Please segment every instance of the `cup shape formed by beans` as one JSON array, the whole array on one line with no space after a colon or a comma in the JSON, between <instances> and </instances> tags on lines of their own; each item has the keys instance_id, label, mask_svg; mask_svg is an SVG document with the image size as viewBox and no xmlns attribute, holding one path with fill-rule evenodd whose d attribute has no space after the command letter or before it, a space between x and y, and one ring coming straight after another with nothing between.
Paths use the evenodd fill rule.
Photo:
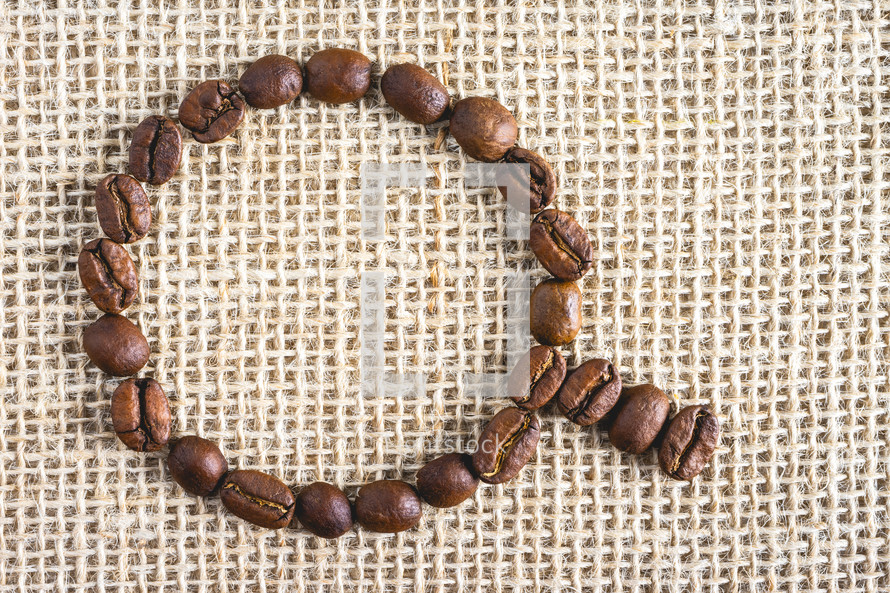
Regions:
<instances>
[{"instance_id":1,"label":"cup shape formed by beans","mask_svg":"<svg viewBox=\"0 0 890 593\"><path fill-rule=\"evenodd\" d=\"M423 68L414 64L403 63L390 66L381 78L381 91L387 103L403 116L414 122L427 125L440 120L447 112L451 98L445 86Z\"/></svg>"},{"instance_id":2,"label":"cup shape formed by beans","mask_svg":"<svg viewBox=\"0 0 890 593\"><path fill-rule=\"evenodd\" d=\"M668 418L670 411L670 400L663 391L650 384L624 388L614 411L614 417L609 429L609 440L617 449L634 454L642 454L656 441Z\"/></svg>"},{"instance_id":3,"label":"cup shape formed by beans","mask_svg":"<svg viewBox=\"0 0 890 593\"><path fill-rule=\"evenodd\" d=\"M451 453L439 457L429 462L420 469L416 476L417 489L421 497L429 504L434 507L445 508L456 506L472 496L477 488L479 480L471 471L472 463L472 458L465 454Z\"/></svg>"},{"instance_id":4,"label":"cup shape formed by beans","mask_svg":"<svg viewBox=\"0 0 890 593\"><path fill-rule=\"evenodd\" d=\"M508 382L508 392L517 407L527 410L536 410L548 403L556 394L566 375L566 361L560 352L554 348L543 345L539 345L532 348L517 364L511 373Z\"/></svg>"},{"instance_id":5,"label":"cup shape formed by beans","mask_svg":"<svg viewBox=\"0 0 890 593\"><path fill-rule=\"evenodd\" d=\"M593 254L593 247L586 231L567 213L554 209L550 209L542 212L535 217L530 230L529 246L538 260L553 276L565 280L577 280L584 276L592 266Z\"/></svg>"},{"instance_id":6,"label":"cup shape formed by beans","mask_svg":"<svg viewBox=\"0 0 890 593\"><path fill-rule=\"evenodd\" d=\"M622 380L617 370L609 361L602 359L593 359L584 363L569 374L556 396L559 410L573 423L583 426L588 426L599 420L611 411L620 397L622 386Z\"/></svg>"},{"instance_id":7,"label":"cup shape formed by beans","mask_svg":"<svg viewBox=\"0 0 890 593\"><path fill-rule=\"evenodd\" d=\"M670 422L660 446L659 455L659 462L662 469L673 478L681 480L691 480L702 471L709 461L716 447L719 437L719 420L706 406L695 405L684 408Z\"/></svg>"},{"instance_id":8,"label":"cup shape formed by beans","mask_svg":"<svg viewBox=\"0 0 890 593\"><path fill-rule=\"evenodd\" d=\"M479 439L476 452L472 456L473 469L483 482L493 484L499 484L514 478L532 457L540 437L539 423L534 413L512 407L499 411L485 427Z\"/></svg>"},{"instance_id":9,"label":"cup shape formed by beans","mask_svg":"<svg viewBox=\"0 0 890 593\"><path fill-rule=\"evenodd\" d=\"M255 108L262 109L273 109L286 104L298 97L302 89L303 81L301 68L295 61L284 55L273 54L261 57L246 69L239 80L239 90L248 104Z\"/></svg>"},{"instance_id":10,"label":"cup shape formed by beans","mask_svg":"<svg viewBox=\"0 0 890 593\"><path fill-rule=\"evenodd\" d=\"M411 528L419 523L421 516L421 501L413 487L403 481L393 480L380 480L361 486L355 501L355 507L356 519L361 526L371 531L383 533L397 533Z\"/></svg>"},{"instance_id":11,"label":"cup shape formed by beans","mask_svg":"<svg viewBox=\"0 0 890 593\"><path fill-rule=\"evenodd\" d=\"M216 142L228 136L240 125L244 115L244 102L234 89L222 80L209 80L201 83L186 96L179 108L179 120L184 127L191 131L195 139L201 143L211 143Z\"/></svg>"},{"instance_id":12,"label":"cup shape formed by beans","mask_svg":"<svg viewBox=\"0 0 890 593\"><path fill-rule=\"evenodd\" d=\"M371 62L367 57L356 51L340 48L333 48L318 51L305 63L304 80L306 89L314 98L328 103L341 104L356 101L365 95L370 86Z\"/></svg>"},{"instance_id":13,"label":"cup shape formed by beans","mask_svg":"<svg viewBox=\"0 0 890 593\"><path fill-rule=\"evenodd\" d=\"M194 435L188 435L175 442L171 448L167 462L171 477L185 490L193 495L204 496L212 494L219 486L222 480L228 471L227 461L218 447L214 442Z\"/></svg>"},{"instance_id":14,"label":"cup shape formed by beans","mask_svg":"<svg viewBox=\"0 0 890 593\"><path fill-rule=\"evenodd\" d=\"M566 281L550 278L539 283L532 292L530 306L530 331L534 338L541 344L551 346L560 346L570 343L579 332L582 324L581 308L582 298L580 290L574 282Z\"/></svg>"},{"instance_id":15,"label":"cup shape formed by beans","mask_svg":"<svg viewBox=\"0 0 890 593\"><path fill-rule=\"evenodd\" d=\"M347 497L339 488L324 482L314 482L301 490L296 499L295 514L301 525L307 530L317 536L330 539L339 537L349 531L353 527L352 508Z\"/></svg>"},{"instance_id":16,"label":"cup shape formed by beans","mask_svg":"<svg viewBox=\"0 0 890 593\"><path fill-rule=\"evenodd\" d=\"M109 239L97 239L85 244L78 258L78 270L81 281L91 299L100 310L107 313L120 313L132 304L138 294L138 277L135 266L125 248Z\"/></svg>"},{"instance_id":17,"label":"cup shape formed by beans","mask_svg":"<svg viewBox=\"0 0 890 593\"><path fill-rule=\"evenodd\" d=\"M293 493L285 484L272 475L257 470L237 470L230 473L224 480L220 489L220 498L225 507L235 515L249 522L264 528L275 529L283 528L289 525L293 516L295 504Z\"/></svg>"},{"instance_id":18,"label":"cup shape formed by beans","mask_svg":"<svg viewBox=\"0 0 890 593\"><path fill-rule=\"evenodd\" d=\"M482 162L494 162L500 160L515 143L518 132L517 124L511 113L497 101L481 97L471 97L459 101L454 105L450 123L450 131L456 142L471 157Z\"/></svg>"},{"instance_id":19,"label":"cup shape formed by beans","mask_svg":"<svg viewBox=\"0 0 890 593\"><path fill-rule=\"evenodd\" d=\"M131 379L122 382L116 389L111 399L111 415L113 427L120 440L130 449L147 452L161 449L169 441L171 422L171 414L168 400L160 384L151 378Z\"/></svg>"},{"instance_id":20,"label":"cup shape formed by beans","mask_svg":"<svg viewBox=\"0 0 890 593\"><path fill-rule=\"evenodd\" d=\"M84 349L91 361L99 368L110 375L123 377L133 375L143 368L148 361L150 352L147 340L136 326L124 317L116 314L105 314L84 330L82 341Z\"/></svg>"},{"instance_id":21,"label":"cup shape formed by beans","mask_svg":"<svg viewBox=\"0 0 890 593\"><path fill-rule=\"evenodd\" d=\"M537 214L552 203L556 190L556 179L551 167L542 156L534 152L518 147L513 147L507 151L503 158L503 163L522 165L526 163L529 167L528 176L519 175L519 171L511 170L507 179L507 184L499 187L500 192L509 203L521 211L526 213Z\"/></svg>"},{"instance_id":22,"label":"cup shape formed by beans","mask_svg":"<svg viewBox=\"0 0 890 593\"><path fill-rule=\"evenodd\" d=\"M117 243L130 243L145 237L150 227L152 218L149 200L142 187L135 178L124 174L111 174L102 179L97 186L95 196L95 204L100 225L104 233Z\"/></svg>"},{"instance_id":23,"label":"cup shape formed by beans","mask_svg":"<svg viewBox=\"0 0 890 593\"><path fill-rule=\"evenodd\" d=\"M180 166L182 151L182 140L177 125L170 119L161 115L153 115L142 121L134 131L129 150L129 170L133 177L140 181L155 185L163 184L173 177Z\"/></svg>"}]
</instances>

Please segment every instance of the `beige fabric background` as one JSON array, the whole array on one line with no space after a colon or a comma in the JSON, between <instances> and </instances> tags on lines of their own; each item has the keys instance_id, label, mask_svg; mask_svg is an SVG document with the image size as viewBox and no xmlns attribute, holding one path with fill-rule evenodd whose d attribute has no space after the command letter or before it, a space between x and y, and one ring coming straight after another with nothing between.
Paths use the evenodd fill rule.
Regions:
<instances>
[{"instance_id":1,"label":"beige fabric background","mask_svg":"<svg viewBox=\"0 0 890 593\"><path fill-rule=\"evenodd\" d=\"M890 591L888 440L890 172L890 3L879 2L542 2L528 5L395 1L310 5L305 2L6 0L0 5L0 327L0 591L539 591ZM723 421L722 441L711 466L689 486L664 478L651 454L636 458L615 451L599 429L579 429L548 410L537 455L516 481L484 488L458 510L427 511L419 528L397 536L356 531L331 543L296 529L265 532L224 513L217 499L196 500L169 480L162 454L138 455L120 446L110 428L108 402L116 383L90 366L79 345L80 332L98 315L79 285L75 263L81 244L100 235L91 197L98 178L124 169L131 130L149 113L175 115L180 100L200 79L234 79L258 55L283 51L302 62L320 47L356 47L382 67L416 60L446 81L454 96L494 96L512 109L520 125L520 144L547 154L559 178L558 205L574 214L595 239L596 265L583 282L585 327L567 352L571 365L595 354L612 358L629 382L656 381L681 403L708 402ZM267 469L295 486L323 478L348 490L377 477L405 477L449 446L465 447L502 403L467 393L464 372L504 371L504 263L532 255L503 239L504 205L490 190L466 190L460 182L464 159L442 126L416 127L385 107L376 86L363 102L341 108L304 98L275 112L250 111L235 136L205 147L186 137L183 165L174 181L150 192L155 218L150 238L131 246L141 277L141 297L128 314L149 336L153 354L149 369L170 391L176 433L196 432L219 442L233 466ZM394 370L427 372L429 391L401 401L361 400L358 390L359 278L366 269L391 274L387 363ZM383 246L359 241L358 169L362 162L424 162L436 172L426 189L390 191L388 240Z\"/></svg>"}]
</instances>

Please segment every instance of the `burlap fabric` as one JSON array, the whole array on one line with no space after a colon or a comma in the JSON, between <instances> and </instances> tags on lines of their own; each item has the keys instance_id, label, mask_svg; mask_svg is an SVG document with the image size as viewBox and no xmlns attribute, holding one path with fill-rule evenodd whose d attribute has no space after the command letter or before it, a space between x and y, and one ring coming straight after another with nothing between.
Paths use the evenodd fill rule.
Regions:
<instances>
[{"instance_id":1,"label":"burlap fabric","mask_svg":"<svg viewBox=\"0 0 890 593\"><path fill-rule=\"evenodd\" d=\"M0 590L153 591L887 591L890 587L887 384L890 325L888 318L890 3L542 2L536 5L374 1L311 6L303 2L153 1L7 0L0 7L0 274L0 379ZM100 234L93 206L93 186L106 173L124 171L131 131L148 114L175 114L180 100L199 80L234 79L258 55L281 52L304 62L319 47L354 47L374 59L378 72L393 62L417 61L446 82L454 96L485 95L509 105L520 124L520 144L546 154L560 179L558 203L588 228L597 248L595 266L583 281L585 326L567 352L571 365L595 354L612 358L629 382L651 381L671 392L677 406L706 401L722 419L722 441L711 466L690 485L665 478L651 453L635 458L612 449L602 429L579 429L550 410L542 414L543 437L535 458L514 482L481 490L458 510L426 509L420 528L396 536L357 531L330 543L295 529L267 532L226 514L217 499L196 500L170 481L163 455L126 451L110 430L109 397L117 383L90 366L79 345L81 330L98 315L78 282L75 261L81 245ZM532 257L525 247L503 240L504 202L490 190L465 188L460 179L465 160L443 126L416 127L386 107L376 86L363 102L338 108L303 97L285 109L249 113L233 137L206 147L186 137L183 165L173 181L150 192L155 219L150 236L130 248L141 276L141 296L128 315L142 327L152 346L151 372L170 392L176 434L197 433L218 441L233 465L270 471L294 486L322 478L353 492L375 477L406 477L449 446L465 447L502 403L467 391L465 373L504 370L504 262ZM392 401L359 397L359 281L367 269L389 273L386 362L392 370L427 374L428 392ZM362 242L358 169L365 162L423 162L434 172L426 188L389 191L387 242Z\"/></svg>"}]
</instances>

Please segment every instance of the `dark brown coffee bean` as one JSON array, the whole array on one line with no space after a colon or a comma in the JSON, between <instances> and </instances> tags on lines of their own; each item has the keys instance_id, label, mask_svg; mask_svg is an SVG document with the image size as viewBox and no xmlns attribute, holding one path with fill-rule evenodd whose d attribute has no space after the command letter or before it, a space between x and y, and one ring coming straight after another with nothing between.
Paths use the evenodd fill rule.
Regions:
<instances>
[{"instance_id":1,"label":"dark brown coffee bean","mask_svg":"<svg viewBox=\"0 0 890 593\"><path fill-rule=\"evenodd\" d=\"M171 417L169 402L160 384L154 380L149 378L127 379L116 388L111 401L111 416L114 429L117 435L126 446L136 451L155 451L167 444L170 435Z\"/></svg>"},{"instance_id":2,"label":"dark brown coffee bean","mask_svg":"<svg viewBox=\"0 0 890 593\"><path fill-rule=\"evenodd\" d=\"M586 232L569 214L551 208L537 215L531 226L529 246L541 264L555 277L565 280L577 280L584 276L593 264L593 247Z\"/></svg>"},{"instance_id":3,"label":"dark brown coffee bean","mask_svg":"<svg viewBox=\"0 0 890 593\"><path fill-rule=\"evenodd\" d=\"M136 179L126 174L113 174L105 177L98 184L95 195L95 204L100 225L103 231L113 240L118 243L129 243L143 238L149 229L152 220L150 203L142 187Z\"/></svg>"},{"instance_id":4,"label":"dark brown coffee bean","mask_svg":"<svg viewBox=\"0 0 890 593\"><path fill-rule=\"evenodd\" d=\"M479 480L471 473L472 459L469 455L452 453L438 457L431 461L418 471L416 477L417 488L420 495L427 503L435 507L446 508L458 505L473 495L477 488Z\"/></svg>"},{"instance_id":5,"label":"dark brown coffee bean","mask_svg":"<svg viewBox=\"0 0 890 593\"><path fill-rule=\"evenodd\" d=\"M609 361L602 359L592 359L583 364L570 373L557 394L558 409L571 421L582 426L587 426L603 418L615 405L620 397L622 385L620 374Z\"/></svg>"},{"instance_id":6,"label":"dark brown coffee bean","mask_svg":"<svg viewBox=\"0 0 890 593\"><path fill-rule=\"evenodd\" d=\"M554 173L548 163L538 154L522 148L513 147L503 156L503 162L510 164L529 164L529 179L515 175L509 176L509 185L498 187L504 198L509 200L513 203L514 196L523 196L528 195L528 210L523 206L522 211L536 214L551 204L555 196L556 188L556 181Z\"/></svg>"},{"instance_id":7,"label":"dark brown coffee bean","mask_svg":"<svg viewBox=\"0 0 890 593\"><path fill-rule=\"evenodd\" d=\"M143 368L148 361L150 354L148 342L136 326L124 317L116 314L105 314L85 329L82 340L84 349L92 362L103 371L114 376L131 376Z\"/></svg>"},{"instance_id":8,"label":"dark brown coffee bean","mask_svg":"<svg viewBox=\"0 0 890 593\"><path fill-rule=\"evenodd\" d=\"M665 425L670 411L670 400L664 392L652 385L645 384L623 389L619 400L613 411L614 415L609 431L610 442L618 449L634 454L643 453L653 444Z\"/></svg>"},{"instance_id":9,"label":"dark brown coffee bean","mask_svg":"<svg viewBox=\"0 0 890 593\"><path fill-rule=\"evenodd\" d=\"M422 124L430 124L439 120L447 111L450 101L449 91L439 81L423 68L414 64L404 63L394 65L388 68L381 79L381 90L387 103L399 113L411 121Z\"/></svg>"},{"instance_id":10,"label":"dark brown coffee bean","mask_svg":"<svg viewBox=\"0 0 890 593\"><path fill-rule=\"evenodd\" d=\"M470 157L483 162L494 162L500 160L511 147L515 144L518 132L517 124L511 113L497 101L481 97L470 97L457 102L454 106L450 122L450 131L455 140Z\"/></svg>"},{"instance_id":11,"label":"dark brown coffee bean","mask_svg":"<svg viewBox=\"0 0 890 593\"><path fill-rule=\"evenodd\" d=\"M203 143L211 143L216 142L230 135L240 124L244 115L244 103L240 96L223 80L208 80L200 84L188 94L181 104L179 110L179 119L181 124L192 132L196 141Z\"/></svg>"},{"instance_id":12,"label":"dark brown coffee bean","mask_svg":"<svg viewBox=\"0 0 890 593\"><path fill-rule=\"evenodd\" d=\"M359 524L371 531L383 533L394 533L403 531L413 527L419 523L421 516L421 501L413 487L403 481L393 480L380 480L365 485L359 490L355 503L356 518Z\"/></svg>"},{"instance_id":13,"label":"dark brown coffee bean","mask_svg":"<svg viewBox=\"0 0 890 593\"><path fill-rule=\"evenodd\" d=\"M662 469L673 478L681 480L691 480L702 471L712 456L719 439L719 419L705 406L697 405L684 408L670 422L660 446L659 455L659 462Z\"/></svg>"},{"instance_id":14,"label":"dark brown coffee bean","mask_svg":"<svg viewBox=\"0 0 890 593\"><path fill-rule=\"evenodd\" d=\"M220 498L225 507L235 515L249 522L264 528L275 529L287 527L291 521L294 512L295 500L291 490L277 478L269 474L254 470L237 470L230 473L223 481L220 491Z\"/></svg>"},{"instance_id":15,"label":"dark brown coffee bean","mask_svg":"<svg viewBox=\"0 0 890 593\"><path fill-rule=\"evenodd\" d=\"M348 532L353 527L352 510L349 500L341 490L330 484L323 482L314 482L301 490L296 500L296 517L304 528L315 535L325 538L336 538Z\"/></svg>"},{"instance_id":16,"label":"dark brown coffee bean","mask_svg":"<svg viewBox=\"0 0 890 593\"><path fill-rule=\"evenodd\" d=\"M268 55L260 58L246 69L239 80L239 90L243 95L246 102L254 108L263 109L273 109L286 104L298 97L302 89L303 80L300 66L292 59L283 55Z\"/></svg>"},{"instance_id":17,"label":"dark brown coffee bean","mask_svg":"<svg viewBox=\"0 0 890 593\"><path fill-rule=\"evenodd\" d=\"M552 346L560 346L570 343L576 336L580 330L582 323L581 309L582 299L580 290L575 283L550 278L537 285L531 294L530 313L530 330L535 339L542 344Z\"/></svg>"},{"instance_id":18,"label":"dark brown coffee bean","mask_svg":"<svg viewBox=\"0 0 890 593\"><path fill-rule=\"evenodd\" d=\"M539 423L533 412L528 412L512 407L500 411L485 427L480 437L476 452L472 456L473 469L483 482L493 484L499 484L514 478L532 457L540 437Z\"/></svg>"},{"instance_id":19,"label":"dark brown coffee bean","mask_svg":"<svg viewBox=\"0 0 890 593\"><path fill-rule=\"evenodd\" d=\"M349 49L333 48L319 51L305 63L305 81L306 89L314 98L328 103L341 104L356 101L365 95L370 86L371 61L360 53Z\"/></svg>"},{"instance_id":20,"label":"dark brown coffee bean","mask_svg":"<svg viewBox=\"0 0 890 593\"><path fill-rule=\"evenodd\" d=\"M540 345L532 348L515 367L508 380L508 392L511 396L512 401L520 408L527 410L537 410L549 402L555 396L565 377L566 371L566 361L559 351L551 347ZM527 367L528 375L523 372Z\"/></svg>"},{"instance_id":21,"label":"dark brown coffee bean","mask_svg":"<svg viewBox=\"0 0 890 593\"><path fill-rule=\"evenodd\" d=\"M129 307L134 301L138 291L138 278L135 266L125 248L109 239L96 239L85 245L78 258L78 269L81 282L95 305L105 313L118 313Z\"/></svg>"},{"instance_id":22,"label":"dark brown coffee bean","mask_svg":"<svg viewBox=\"0 0 890 593\"><path fill-rule=\"evenodd\" d=\"M180 133L175 123L169 118L159 115L155 115L147 118L140 123L134 131L129 151L129 171L138 180L154 185L159 185L166 182L174 176L180 165L182 152L182 141Z\"/></svg>"},{"instance_id":23,"label":"dark brown coffee bean","mask_svg":"<svg viewBox=\"0 0 890 593\"><path fill-rule=\"evenodd\" d=\"M204 496L212 494L219 486L228 469L227 461L215 443L197 436L190 435L180 439L174 443L168 457L168 467L172 478L185 490L193 495Z\"/></svg>"}]
</instances>

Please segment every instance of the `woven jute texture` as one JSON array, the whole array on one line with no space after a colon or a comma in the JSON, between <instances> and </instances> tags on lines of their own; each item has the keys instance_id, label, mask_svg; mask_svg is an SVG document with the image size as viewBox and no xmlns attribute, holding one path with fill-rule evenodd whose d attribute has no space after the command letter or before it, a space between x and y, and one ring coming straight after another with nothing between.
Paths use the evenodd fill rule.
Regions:
<instances>
[{"instance_id":1,"label":"woven jute texture","mask_svg":"<svg viewBox=\"0 0 890 593\"><path fill-rule=\"evenodd\" d=\"M315 6L303 1L149 0L5 0L0 6L0 511L0 591L809 591L890 591L888 370L890 277L890 2L559 1L534 4L368 0ZM636 457L615 451L602 428L577 428L550 408L541 413L542 438L535 457L517 478L503 486L483 487L462 507L439 511L426 506L420 527L394 536L356 529L332 542L297 529L258 529L224 511L218 499L189 496L169 478L164 453L138 454L121 446L110 427L109 398L118 382L92 367L79 345L83 329L99 315L79 284L75 262L82 244L101 235L92 201L95 183L106 174L125 171L131 132L149 114L175 115L180 101L201 79L236 79L256 56L284 52L302 63L321 47L355 48L374 60L376 77L388 64L409 61L424 65L457 96L494 97L510 108L520 124L519 144L547 155L559 180L558 204L588 229L595 246L595 266L582 282L584 328L565 352L571 366L596 355L612 359L628 383L653 382L670 393L675 407L707 402L722 421L722 438L711 465L690 485L666 478L652 453ZM236 134L205 147L185 133L182 169L168 185L149 189L155 219L149 237L129 247L141 277L141 295L126 315L140 325L152 347L147 373L163 383L172 402L174 434L196 433L219 442L232 466L270 471L295 488L321 478L354 493L360 485L377 478L405 478L442 451L469 448L486 420L507 404L467 389L467 373L505 372L505 269L533 257L525 244L504 240L505 202L491 189L464 187L466 160L443 125L415 126L388 108L376 86L357 104L333 107L305 97L274 111L249 110ZM393 372L424 372L428 389L399 399L361 396L360 280L370 270L387 273L386 366ZM432 172L426 187L389 190L385 242L362 241L359 170L363 163L423 163Z\"/></svg>"}]
</instances>

